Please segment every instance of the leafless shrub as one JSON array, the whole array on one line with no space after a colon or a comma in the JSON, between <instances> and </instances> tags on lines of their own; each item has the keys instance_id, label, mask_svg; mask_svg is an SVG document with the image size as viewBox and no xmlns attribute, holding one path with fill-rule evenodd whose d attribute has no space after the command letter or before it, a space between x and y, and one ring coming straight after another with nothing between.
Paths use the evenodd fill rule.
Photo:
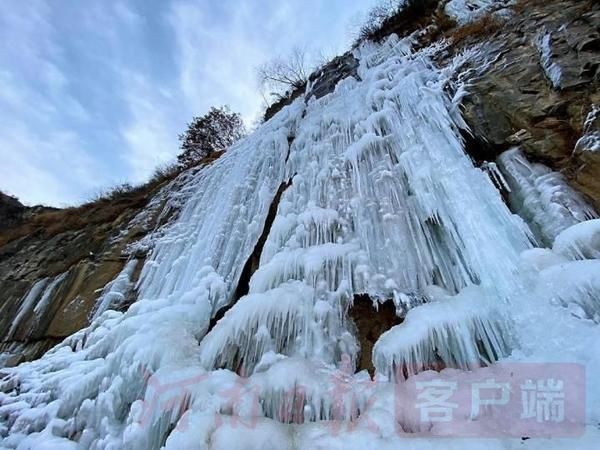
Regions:
<instances>
[{"instance_id":1,"label":"leafless shrub","mask_svg":"<svg viewBox=\"0 0 600 450\"><path fill-rule=\"evenodd\" d=\"M309 76L311 72L311 67L306 52L302 49L296 46L287 57L277 57L265 63L257 68L257 78L264 98L267 105L274 101L278 101L289 96L291 92L301 89L306 85Z\"/></svg>"}]
</instances>

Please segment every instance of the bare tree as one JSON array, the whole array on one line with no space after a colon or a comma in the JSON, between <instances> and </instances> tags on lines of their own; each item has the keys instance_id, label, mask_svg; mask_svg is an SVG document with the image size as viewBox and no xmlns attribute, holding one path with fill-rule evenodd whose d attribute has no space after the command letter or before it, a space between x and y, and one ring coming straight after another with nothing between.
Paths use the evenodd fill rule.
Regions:
<instances>
[{"instance_id":1,"label":"bare tree","mask_svg":"<svg viewBox=\"0 0 600 450\"><path fill-rule=\"evenodd\" d=\"M367 14L361 26L359 27L357 39L358 42L368 39L381 28L385 21L399 12L415 3L415 0L380 0Z\"/></svg>"},{"instance_id":2,"label":"bare tree","mask_svg":"<svg viewBox=\"0 0 600 450\"><path fill-rule=\"evenodd\" d=\"M188 125L188 129L182 134L179 137L182 152L178 157L179 165L186 167L191 166L213 152L226 150L234 143L246 134L244 125L240 114L231 111L227 106L218 108L212 107L206 115L199 117L195 117Z\"/></svg>"},{"instance_id":3,"label":"bare tree","mask_svg":"<svg viewBox=\"0 0 600 450\"><path fill-rule=\"evenodd\" d=\"M257 68L257 77L263 93L263 98L267 100L264 94L266 92L271 96L277 99L284 97L291 91L302 88L306 83L310 74L310 66L308 62L306 52L296 46L287 58L279 57L273 59Z\"/></svg>"}]
</instances>

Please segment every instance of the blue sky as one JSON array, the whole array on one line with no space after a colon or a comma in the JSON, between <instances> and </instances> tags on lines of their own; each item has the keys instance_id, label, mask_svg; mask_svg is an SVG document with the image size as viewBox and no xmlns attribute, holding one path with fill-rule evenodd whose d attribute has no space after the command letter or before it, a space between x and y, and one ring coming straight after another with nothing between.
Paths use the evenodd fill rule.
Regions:
<instances>
[{"instance_id":1,"label":"blue sky","mask_svg":"<svg viewBox=\"0 0 600 450\"><path fill-rule=\"evenodd\" d=\"M5 0L0 7L0 190L17 196L26 204L70 205L85 201L104 187L124 182L142 183L157 166L173 159L178 151L177 137L193 115L201 115L212 105L227 104L250 122L259 114L262 102L255 80L255 67L273 56L288 54L295 45L333 56L346 49L351 39L351 26L375 1L321 0L219 0Z\"/></svg>"}]
</instances>

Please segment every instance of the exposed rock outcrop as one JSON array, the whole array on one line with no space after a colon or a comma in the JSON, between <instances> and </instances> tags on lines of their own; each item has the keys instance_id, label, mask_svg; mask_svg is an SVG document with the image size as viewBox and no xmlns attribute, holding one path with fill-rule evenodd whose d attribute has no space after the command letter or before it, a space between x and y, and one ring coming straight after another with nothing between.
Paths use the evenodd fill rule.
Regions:
<instances>
[{"instance_id":1,"label":"exposed rock outcrop","mask_svg":"<svg viewBox=\"0 0 600 450\"><path fill-rule=\"evenodd\" d=\"M21 223L26 207L23 205L15 198L0 192L0 231L9 228L13 227Z\"/></svg>"},{"instance_id":2,"label":"exposed rock outcrop","mask_svg":"<svg viewBox=\"0 0 600 450\"><path fill-rule=\"evenodd\" d=\"M600 24L600 6L597 2L577 1L525 1L512 10L513 16L506 21L493 36L488 38L498 48L494 51L498 59L477 79L472 81L468 89L470 94L464 102L466 119L476 137L487 144L489 154L496 156L512 146L519 145L532 161L541 162L557 171L561 171L574 186L589 197L598 209L600 205L600 153L584 151L585 141L574 151L575 145L584 132L584 123L594 104L600 104L599 74ZM480 36L474 34L464 45L481 42Z\"/></svg>"},{"instance_id":3,"label":"exposed rock outcrop","mask_svg":"<svg viewBox=\"0 0 600 450\"><path fill-rule=\"evenodd\" d=\"M195 167L172 181L166 179L79 207L59 210L38 207L38 214L23 213L19 222L0 233L0 365L13 365L25 360L35 359L66 337L88 325L104 287L118 276L130 260L140 259L131 276L131 283L135 283L142 267L147 249L142 245L132 245L165 223L178 207L177 196L186 179L199 169ZM123 298L120 306L124 308L135 299ZM214 156L205 162L215 160Z\"/></svg>"}]
</instances>

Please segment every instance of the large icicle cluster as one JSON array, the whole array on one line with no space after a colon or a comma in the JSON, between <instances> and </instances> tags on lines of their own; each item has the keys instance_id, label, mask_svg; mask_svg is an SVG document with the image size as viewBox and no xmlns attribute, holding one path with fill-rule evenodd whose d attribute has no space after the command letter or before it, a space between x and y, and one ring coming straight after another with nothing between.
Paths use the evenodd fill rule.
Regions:
<instances>
[{"instance_id":1,"label":"large icicle cluster","mask_svg":"<svg viewBox=\"0 0 600 450\"><path fill-rule=\"evenodd\" d=\"M404 322L385 333L380 338L373 351L374 364L378 371L391 379L399 379L406 378L422 371L450 367L465 369L473 369L488 365L509 354L511 348L510 333L506 326L506 319L498 309L488 304L485 293L474 287L463 289L458 296L441 298L434 302L424 305L409 312Z\"/></svg>"},{"instance_id":2,"label":"large icicle cluster","mask_svg":"<svg viewBox=\"0 0 600 450\"><path fill-rule=\"evenodd\" d=\"M558 343L547 339L550 319L561 332L576 329L574 324L595 319L596 261L579 259L596 257L595 222L565 231L553 250L530 250L532 235L523 221L509 211L487 174L474 166L464 152L460 129L465 127L456 105L445 90L449 74L459 63L440 71L430 60L440 46L413 52L410 41L392 37L382 44L367 44L357 50L360 81L351 77L339 83L334 92L317 100L300 98L211 165L190 175L179 198L183 204L177 218L138 245L151 250L136 288L139 298L124 314L110 309L108 297L128 288L127 270L106 291L92 326L72 336L37 361L9 369L0 381L0 435L5 448L76 448L256 449L371 448L381 443L396 448L398 433L405 438L414 428L394 397L403 390L404 376L428 377L430 368L442 370L440 377L460 376L462 369L478 370L500 358L533 359L557 352ZM382 335L374 350L375 378L364 371L355 373L359 339L348 313L356 294L367 294L375 300L393 299L404 322ZM265 232L267 237L247 295L237 295L241 275ZM550 293L553 269L577 286ZM599 336L596 329L579 332L588 347ZM570 276L585 264L586 282ZM539 310L547 313L541 322L532 318ZM269 230L270 209L278 208ZM278 205L272 203L285 186ZM585 313L572 314L577 304ZM582 348L570 352L581 358ZM445 441L432 448L451 446Z\"/></svg>"},{"instance_id":3,"label":"large icicle cluster","mask_svg":"<svg viewBox=\"0 0 600 450\"><path fill-rule=\"evenodd\" d=\"M481 284L482 296L491 295L499 301L513 289L514 270L521 251L529 247L529 237L521 222L515 219L500 200L498 193L484 172L474 168L463 150L458 128L464 125L444 91L445 80L424 56L412 55L408 41L390 40L381 48L364 48L360 56L364 62L359 71L362 83L350 78L338 84L335 94L310 103L292 145L287 169L293 181L283 196L258 269L250 281L250 295L238 302L201 344L201 359L207 370L223 367L249 374L262 355L274 349L291 356L315 357L333 365L346 351L354 362L357 348L344 318L354 294L367 293L374 298L393 298L399 311L411 309L410 298L425 296L432 284L454 293L472 284ZM445 363L459 367L489 359L496 360L507 348L496 336L500 331L476 315L488 313L482 308L467 315L485 330L478 336L458 332L452 354L467 345L472 353L447 355ZM278 288L291 280L297 281L295 289L300 293L305 285L308 299L292 302ZM481 338L493 348L484 356L476 354L471 345ZM425 339L420 345L432 351L439 342Z\"/></svg>"}]
</instances>

